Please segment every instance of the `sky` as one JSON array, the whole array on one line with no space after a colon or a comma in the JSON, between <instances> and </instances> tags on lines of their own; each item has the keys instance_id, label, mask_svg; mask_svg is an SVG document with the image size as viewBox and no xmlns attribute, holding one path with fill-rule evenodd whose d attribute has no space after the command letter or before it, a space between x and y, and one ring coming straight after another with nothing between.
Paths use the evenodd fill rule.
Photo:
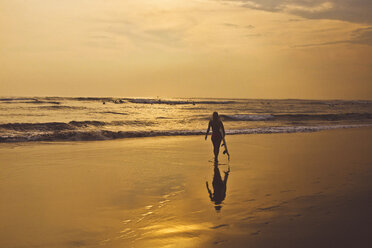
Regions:
<instances>
[{"instance_id":1,"label":"sky","mask_svg":"<svg viewBox=\"0 0 372 248\"><path fill-rule=\"evenodd\" d=\"M151 0L0 0L0 96L106 96L139 97L204 97L227 98L294 98L317 99L372 99L372 0Z\"/></svg>"}]
</instances>

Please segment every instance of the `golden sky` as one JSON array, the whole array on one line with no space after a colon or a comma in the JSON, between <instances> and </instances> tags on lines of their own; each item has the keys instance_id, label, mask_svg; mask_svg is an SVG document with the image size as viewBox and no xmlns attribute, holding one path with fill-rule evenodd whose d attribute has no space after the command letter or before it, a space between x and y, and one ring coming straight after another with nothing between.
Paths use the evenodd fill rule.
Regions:
<instances>
[{"instance_id":1,"label":"golden sky","mask_svg":"<svg viewBox=\"0 0 372 248\"><path fill-rule=\"evenodd\" d=\"M372 0L366 0L187 0L10 0L0 0L0 95L99 96L133 96L259 98L372 99Z\"/></svg>"}]
</instances>

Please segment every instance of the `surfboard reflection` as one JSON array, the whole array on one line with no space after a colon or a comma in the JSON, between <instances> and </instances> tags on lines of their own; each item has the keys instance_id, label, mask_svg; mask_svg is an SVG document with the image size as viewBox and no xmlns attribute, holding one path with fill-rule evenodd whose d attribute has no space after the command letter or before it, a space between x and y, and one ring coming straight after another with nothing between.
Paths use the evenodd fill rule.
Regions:
<instances>
[{"instance_id":1,"label":"surfboard reflection","mask_svg":"<svg viewBox=\"0 0 372 248\"><path fill-rule=\"evenodd\" d=\"M214 166L214 174L212 183L213 189L213 194L209 187L208 180L206 183L207 190L209 194L210 200L214 203L216 211L218 212L221 210L223 201L226 197L226 192L227 182L230 171L230 167L228 167L228 171L224 171L224 179L222 180L221 174L217 163L215 163Z\"/></svg>"}]
</instances>

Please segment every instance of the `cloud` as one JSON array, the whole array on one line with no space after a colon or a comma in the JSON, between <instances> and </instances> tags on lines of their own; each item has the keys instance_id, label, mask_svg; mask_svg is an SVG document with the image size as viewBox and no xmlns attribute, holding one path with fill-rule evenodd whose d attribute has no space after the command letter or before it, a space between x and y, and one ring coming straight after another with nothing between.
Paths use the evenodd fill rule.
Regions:
<instances>
[{"instance_id":1,"label":"cloud","mask_svg":"<svg viewBox=\"0 0 372 248\"><path fill-rule=\"evenodd\" d=\"M307 6L295 4L284 4L279 8L287 12L300 12L315 13L328 11L334 7L334 4L331 2L324 2L317 5Z\"/></svg>"},{"instance_id":2,"label":"cloud","mask_svg":"<svg viewBox=\"0 0 372 248\"><path fill-rule=\"evenodd\" d=\"M340 44L360 44L365 45L372 46L372 27L366 27L368 28L363 28L357 29L352 31L349 39L332 41L319 43L314 43L304 44L292 46L294 48L299 48L314 47L331 45Z\"/></svg>"},{"instance_id":3,"label":"cloud","mask_svg":"<svg viewBox=\"0 0 372 248\"><path fill-rule=\"evenodd\" d=\"M154 29L150 29L143 31L155 42L156 42L169 45L174 45L176 46L181 44L183 39L183 34L185 30L182 28L152 28Z\"/></svg>"},{"instance_id":4,"label":"cloud","mask_svg":"<svg viewBox=\"0 0 372 248\"><path fill-rule=\"evenodd\" d=\"M162 46L175 48L184 46L184 39L188 30L195 25L195 21L191 19L182 19L177 21L169 22L156 21L152 22L148 20L142 20L141 22L134 18L120 18L116 18L96 19L94 20L101 25L97 32L99 34L92 35L91 38L97 41L106 41L108 40L115 41L118 46L119 42L118 37L123 41L124 40L134 46L144 48L142 47Z\"/></svg>"},{"instance_id":5,"label":"cloud","mask_svg":"<svg viewBox=\"0 0 372 248\"><path fill-rule=\"evenodd\" d=\"M243 7L273 12L282 12L289 13L306 18L313 19L332 19L352 22L361 23L372 23L372 0L248 0L223 0L226 2L237 4Z\"/></svg>"},{"instance_id":6,"label":"cloud","mask_svg":"<svg viewBox=\"0 0 372 248\"><path fill-rule=\"evenodd\" d=\"M241 25L229 23L223 23L222 25L229 27L236 28L240 28L251 29L256 28L252 25Z\"/></svg>"},{"instance_id":7,"label":"cloud","mask_svg":"<svg viewBox=\"0 0 372 248\"><path fill-rule=\"evenodd\" d=\"M292 19L290 19L287 21L294 22L298 22L302 20L300 19L290 18Z\"/></svg>"},{"instance_id":8,"label":"cloud","mask_svg":"<svg viewBox=\"0 0 372 248\"><path fill-rule=\"evenodd\" d=\"M254 34L247 34L246 37L259 37L264 36L262 34L258 33Z\"/></svg>"},{"instance_id":9,"label":"cloud","mask_svg":"<svg viewBox=\"0 0 372 248\"><path fill-rule=\"evenodd\" d=\"M354 30L352 33L352 37L353 37L350 42L350 43L359 44L372 45L372 27L367 27L369 28L363 28Z\"/></svg>"},{"instance_id":10,"label":"cloud","mask_svg":"<svg viewBox=\"0 0 372 248\"><path fill-rule=\"evenodd\" d=\"M223 25L229 27L236 28L241 27L239 25L230 23L223 23Z\"/></svg>"},{"instance_id":11,"label":"cloud","mask_svg":"<svg viewBox=\"0 0 372 248\"><path fill-rule=\"evenodd\" d=\"M259 9L263 7L262 5L257 3L253 1L244 1L244 7L253 8Z\"/></svg>"}]
</instances>

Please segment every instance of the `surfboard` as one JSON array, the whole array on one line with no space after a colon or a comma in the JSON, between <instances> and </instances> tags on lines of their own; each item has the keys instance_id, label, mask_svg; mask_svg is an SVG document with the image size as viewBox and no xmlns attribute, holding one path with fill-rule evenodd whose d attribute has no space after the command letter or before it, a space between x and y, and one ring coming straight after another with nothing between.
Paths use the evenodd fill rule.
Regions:
<instances>
[{"instance_id":1,"label":"surfboard","mask_svg":"<svg viewBox=\"0 0 372 248\"><path fill-rule=\"evenodd\" d=\"M222 138L222 143L221 147L223 146L225 150L224 149L223 154L227 154L229 162L230 160L230 155L228 151L227 144L225 139L225 135L223 135ZM222 130L220 130L220 133L223 134Z\"/></svg>"}]
</instances>

